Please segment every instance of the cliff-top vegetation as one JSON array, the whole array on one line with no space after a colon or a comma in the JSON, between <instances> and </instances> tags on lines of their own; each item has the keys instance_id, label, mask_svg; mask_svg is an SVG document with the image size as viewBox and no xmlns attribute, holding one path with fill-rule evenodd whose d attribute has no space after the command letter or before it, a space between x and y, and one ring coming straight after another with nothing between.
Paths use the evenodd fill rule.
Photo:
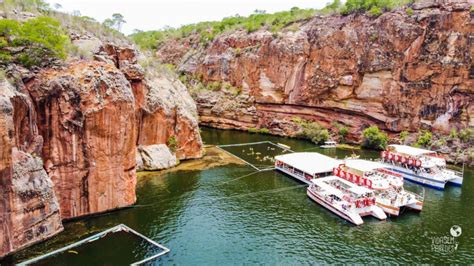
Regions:
<instances>
[{"instance_id":1,"label":"cliff-top vegetation","mask_svg":"<svg viewBox=\"0 0 474 266\"><path fill-rule=\"evenodd\" d=\"M238 15L227 17L220 21L209 21L186 25L176 28L166 27L162 30L150 31L137 31L130 36L134 42L144 49L155 49L167 40L185 38L193 34L198 34L202 44L206 44L222 33L237 30L245 30L249 33L265 28L271 32L275 33L285 28L289 30L294 30L298 28L290 25L307 20L316 15L326 15L337 14L346 15L354 13L367 13L372 16L377 16L394 8L412 3L414 0L349 0L342 4L340 0L334 0L321 9L302 9L295 7L290 10L269 14L262 10L255 10L254 14L246 17Z\"/></svg>"}]
</instances>

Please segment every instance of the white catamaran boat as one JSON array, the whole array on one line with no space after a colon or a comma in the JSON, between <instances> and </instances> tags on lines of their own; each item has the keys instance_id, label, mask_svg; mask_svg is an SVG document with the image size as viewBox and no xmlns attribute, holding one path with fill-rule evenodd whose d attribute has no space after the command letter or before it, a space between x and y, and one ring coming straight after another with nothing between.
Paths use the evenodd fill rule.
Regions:
<instances>
[{"instance_id":1,"label":"white catamaran boat","mask_svg":"<svg viewBox=\"0 0 474 266\"><path fill-rule=\"evenodd\" d=\"M319 146L322 148L326 149L331 148L335 148L337 147L337 143L334 141L325 141L323 145Z\"/></svg>"},{"instance_id":2,"label":"white catamaran boat","mask_svg":"<svg viewBox=\"0 0 474 266\"><path fill-rule=\"evenodd\" d=\"M448 182L454 185L461 186L463 182L463 174L453 170L446 169L446 160L433 151L402 145L389 145L387 150L381 153L382 161L387 169L399 173L407 180L437 189L443 190Z\"/></svg>"},{"instance_id":3,"label":"white catamaran boat","mask_svg":"<svg viewBox=\"0 0 474 266\"><path fill-rule=\"evenodd\" d=\"M276 169L293 177L298 180L310 185L312 179L325 176L332 175L332 169L338 166L340 162L337 160L327 156L314 152L295 152L297 153L292 153L281 155L275 157L275 167Z\"/></svg>"},{"instance_id":4,"label":"white catamaran boat","mask_svg":"<svg viewBox=\"0 0 474 266\"><path fill-rule=\"evenodd\" d=\"M335 176L322 177L324 178L313 179L310 186L307 189L307 195L313 200L335 214L347 220L356 225L360 225L363 224L362 216L371 215L381 220L387 219L387 217L383 210L376 205L376 199L373 191L367 188L362 187Z\"/></svg>"},{"instance_id":5,"label":"white catamaran boat","mask_svg":"<svg viewBox=\"0 0 474 266\"><path fill-rule=\"evenodd\" d=\"M402 207L406 207L414 210L421 211L423 206L423 197L411 192L405 190L403 186L403 177L399 174L384 168L386 167L381 163L358 159L347 159L345 162L334 169L333 173L337 176L356 184L363 186L373 190L376 198L376 204L388 214L394 216L398 216Z\"/></svg>"}]
</instances>

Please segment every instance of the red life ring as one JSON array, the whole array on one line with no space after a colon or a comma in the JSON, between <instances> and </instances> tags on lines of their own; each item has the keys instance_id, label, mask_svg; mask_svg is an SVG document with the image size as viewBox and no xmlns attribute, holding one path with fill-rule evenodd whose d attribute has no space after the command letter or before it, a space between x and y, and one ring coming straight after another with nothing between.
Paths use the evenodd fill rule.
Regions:
<instances>
[{"instance_id":1,"label":"red life ring","mask_svg":"<svg viewBox=\"0 0 474 266\"><path fill-rule=\"evenodd\" d=\"M355 202L356 207L359 208L360 208L360 202L361 201L357 200Z\"/></svg>"}]
</instances>

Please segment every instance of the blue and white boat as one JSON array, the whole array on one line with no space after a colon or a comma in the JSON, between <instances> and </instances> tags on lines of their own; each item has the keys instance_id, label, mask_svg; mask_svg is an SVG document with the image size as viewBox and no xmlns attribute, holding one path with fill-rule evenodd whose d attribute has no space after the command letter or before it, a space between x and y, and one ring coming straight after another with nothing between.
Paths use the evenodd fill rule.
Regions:
<instances>
[{"instance_id":1,"label":"blue and white boat","mask_svg":"<svg viewBox=\"0 0 474 266\"><path fill-rule=\"evenodd\" d=\"M387 150L381 153L382 162L387 169L401 174L405 179L419 184L431 187L442 191L447 183L454 185L461 186L463 182L463 174L460 172L452 170L446 168L446 160L434 151L427 150L404 145L389 145Z\"/></svg>"}]
</instances>

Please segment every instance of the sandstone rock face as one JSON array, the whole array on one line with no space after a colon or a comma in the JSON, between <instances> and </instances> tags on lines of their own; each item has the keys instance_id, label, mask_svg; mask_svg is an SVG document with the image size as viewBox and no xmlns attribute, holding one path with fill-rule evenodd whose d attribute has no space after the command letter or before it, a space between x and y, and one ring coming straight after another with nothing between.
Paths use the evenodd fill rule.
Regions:
<instances>
[{"instance_id":1,"label":"sandstone rock face","mask_svg":"<svg viewBox=\"0 0 474 266\"><path fill-rule=\"evenodd\" d=\"M0 257L14 251L43 240L56 234L63 230L59 208L52 181L45 171L41 160L35 150L41 142L41 136L37 135L37 126L33 123L26 125L25 121L34 121L34 112L28 109L31 104L30 98L26 95L16 91L7 82L1 81L0 86L0 209Z\"/></svg>"},{"instance_id":2,"label":"sandstone rock face","mask_svg":"<svg viewBox=\"0 0 474 266\"><path fill-rule=\"evenodd\" d=\"M199 158L203 156L203 147L198 126L198 117L196 105L182 82L177 79L174 74L170 73L166 68L158 66L148 68L145 76L145 71L137 62L139 56L135 50L127 47L123 48L111 45L104 45L102 55L106 55L125 74L126 78L130 81L135 98L135 107L138 133L137 136L137 145L167 144L172 138L176 140L177 144L176 156L180 159L186 159Z\"/></svg>"},{"instance_id":3,"label":"sandstone rock face","mask_svg":"<svg viewBox=\"0 0 474 266\"><path fill-rule=\"evenodd\" d=\"M44 141L42 152L45 168L55 185L61 208L62 218L70 218L105 211L130 205L136 201L135 190L136 179L135 170L135 147L136 131L134 97L129 83L121 72L112 65L103 63L76 62L62 69L42 71L36 79L26 85L35 102L35 106L39 117L38 126Z\"/></svg>"},{"instance_id":4,"label":"sandstone rock face","mask_svg":"<svg viewBox=\"0 0 474 266\"><path fill-rule=\"evenodd\" d=\"M176 157L165 144L156 144L158 145L140 146L138 148L138 152L140 156L143 163L143 169L146 170L153 171L157 170L166 169L177 165L178 161L177 161Z\"/></svg>"},{"instance_id":5,"label":"sandstone rock face","mask_svg":"<svg viewBox=\"0 0 474 266\"><path fill-rule=\"evenodd\" d=\"M207 46L200 49L195 35L178 41L174 40L161 46L157 53L166 62L178 65L181 71L199 79L204 84L217 82L229 84L242 92L237 97L224 91L196 90L193 95L197 101L201 124L217 127L245 129L251 127L266 127L276 134L293 135L295 128L291 121L294 116L319 122L327 127L332 127L333 121L346 125L350 128L349 138L356 141L364 127L374 124L390 132L398 132L405 129L416 131L420 128L445 131L453 127L474 127L474 106L472 99L474 92L473 49L474 23L469 10L471 5L466 1L422 1L414 6L414 13L411 17L404 9L387 12L376 18L360 15L317 17L296 23L298 31L284 30L275 35L263 29L249 34L243 31L225 33L219 36Z\"/></svg>"}]
</instances>

